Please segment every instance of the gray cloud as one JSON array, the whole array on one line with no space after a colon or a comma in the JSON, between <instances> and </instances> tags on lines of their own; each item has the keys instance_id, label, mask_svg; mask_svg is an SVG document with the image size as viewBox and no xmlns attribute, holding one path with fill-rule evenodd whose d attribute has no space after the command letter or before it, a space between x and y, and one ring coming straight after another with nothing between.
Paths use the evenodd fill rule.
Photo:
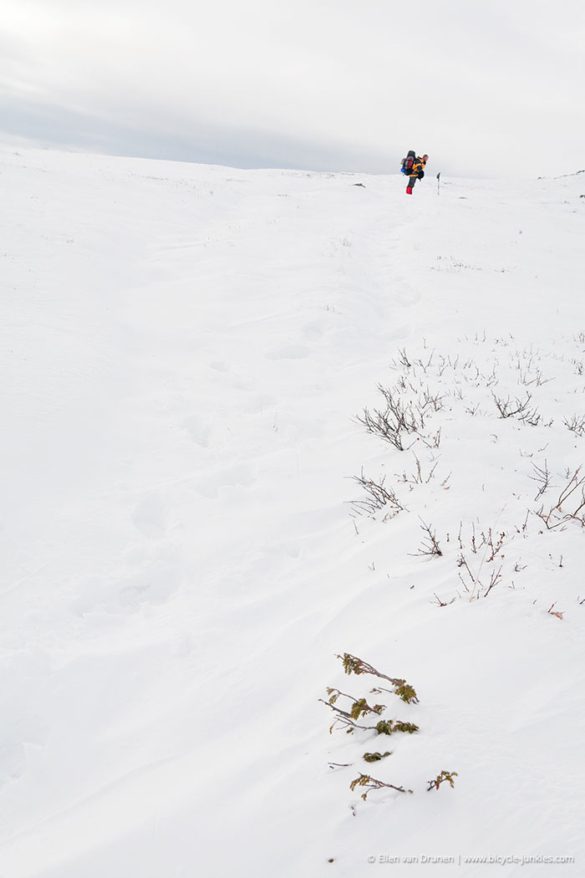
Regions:
<instances>
[{"instance_id":1,"label":"gray cloud","mask_svg":"<svg viewBox=\"0 0 585 878\"><path fill-rule=\"evenodd\" d=\"M257 130L207 124L199 130L194 125L188 134L170 131L165 134L163 125L159 131L152 119L141 127L135 128L77 110L41 102L0 98L0 111L4 133L14 137L27 138L44 147L76 148L118 155L157 158L250 168L275 168L292 167L317 170L376 172L388 171L388 160L383 156L365 153L358 149L336 148L330 144L306 141L274 132L265 133Z\"/></svg>"}]
</instances>

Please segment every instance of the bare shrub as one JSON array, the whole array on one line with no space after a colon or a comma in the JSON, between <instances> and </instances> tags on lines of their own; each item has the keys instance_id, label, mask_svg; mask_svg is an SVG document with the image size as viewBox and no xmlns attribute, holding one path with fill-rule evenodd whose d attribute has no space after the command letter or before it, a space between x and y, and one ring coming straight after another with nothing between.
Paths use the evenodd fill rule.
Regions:
<instances>
[{"instance_id":1,"label":"bare shrub","mask_svg":"<svg viewBox=\"0 0 585 878\"><path fill-rule=\"evenodd\" d=\"M517 398L512 402L509 397L506 399L497 396L492 391L492 396L501 419L516 417L528 424L535 426L540 422L541 416L537 409L530 406L532 395L527 392L525 401Z\"/></svg>"},{"instance_id":2,"label":"bare shrub","mask_svg":"<svg viewBox=\"0 0 585 878\"><path fill-rule=\"evenodd\" d=\"M460 569L458 575L465 591L471 601L476 600L482 597L487 597L490 593L502 580L502 567L494 568L490 571L489 579L486 583L485 577L479 579L479 573L474 573L465 556L461 554L458 559L457 564Z\"/></svg>"},{"instance_id":3,"label":"bare shrub","mask_svg":"<svg viewBox=\"0 0 585 878\"><path fill-rule=\"evenodd\" d=\"M436 536L436 532L432 531L432 526L427 524L421 520L421 528L426 536L423 539L416 554L419 556L441 557L443 554Z\"/></svg>"},{"instance_id":4,"label":"bare shrub","mask_svg":"<svg viewBox=\"0 0 585 878\"><path fill-rule=\"evenodd\" d=\"M499 555L506 539L506 533L504 532L494 535L490 527L487 532L487 535L482 532L482 543L481 545L486 547L486 555L485 559L488 563L494 561L495 557Z\"/></svg>"},{"instance_id":5,"label":"bare shrub","mask_svg":"<svg viewBox=\"0 0 585 878\"><path fill-rule=\"evenodd\" d=\"M406 437L410 434L416 433L422 425L411 404L406 402L395 389L388 389L379 384L378 389L385 401L385 407L381 409L375 409L371 411L366 407L361 415L357 415L357 421L363 425L369 433L376 435L388 442L398 450L403 451L405 446Z\"/></svg>"},{"instance_id":6,"label":"bare shrub","mask_svg":"<svg viewBox=\"0 0 585 878\"><path fill-rule=\"evenodd\" d=\"M570 418L564 418L563 421L564 425L572 432L576 434L577 436L582 437L585 435L585 416L580 416L574 415Z\"/></svg>"},{"instance_id":7,"label":"bare shrub","mask_svg":"<svg viewBox=\"0 0 585 878\"><path fill-rule=\"evenodd\" d=\"M420 395L417 402L417 406L421 415L428 409L429 409L436 413L444 407L443 397L438 392L432 393L427 385Z\"/></svg>"},{"instance_id":8,"label":"bare shrub","mask_svg":"<svg viewBox=\"0 0 585 878\"><path fill-rule=\"evenodd\" d=\"M444 407L444 400L441 394L417 383L416 377L413 384L411 379L415 374L415 370L403 350L402 354L409 364L409 376L401 375L395 385L389 388L379 384L378 389L384 400L384 407L370 409L366 407L361 414L356 416L356 420L364 426L369 433L376 435L392 445L398 450L403 451L408 444L409 436L415 435L430 447L438 447L440 440L440 431L432 436L425 435L426 420L429 416L438 412Z\"/></svg>"},{"instance_id":9,"label":"bare shrub","mask_svg":"<svg viewBox=\"0 0 585 878\"><path fill-rule=\"evenodd\" d=\"M417 455L413 454L415 462L415 468L413 472L408 475L405 471L400 475L396 475L400 482L413 486L419 484L428 484L433 477L438 464L436 460L430 467L427 473L424 473L422 465Z\"/></svg>"},{"instance_id":10,"label":"bare shrub","mask_svg":"<svg viewBox=\"0 0 585 878\"><path fill-rule=\"evenodd\" d=\"M581 467L567 475L567 481L560 493L556 502L547 509L542 506L536 513L546 526L548 530L553 530L573 520L585 527L585 476L581 475Z\"/></svg>"},{"instance_id":11,"label":"bare shrub","mask_svg":"<svg viewBox=\"0 0 585 878\"><path fill-rule=\"evenodd\" d=\"M398 350L400 355L399 360L400 364L406 368L411 368L412 364L409 360L407 355L406 348Z\"/></svg>"},{"instance_id":12,"label":"bare shrub","mask_svg":"<svg viewBox=\"0 0 585 878\"><path fill-rule=\"evenodd\" d=\"M442 600L435 592L434 595L435 601L437 606L441 607L445 607L451 604L455 601L455 597L453 597L448 601Z\"/></svg>"},{"instance_id":13,"label":"bare shrub","mask_svg":"<svg viewBox=\"0 0 585 878\"><path fill-rule=\"evenodd\" d=\"M433 449L438 449L440 445L441 441L441 429L439 428L436 432L428 437L421 437L422 441L428 448Z\"/></svg>"},{"instance_id":14,"label":"bare shrub","mask_svg":"<svg viewBox=\"0 0 585 878\"><path fill-rule=\"evenodd\" d=\"M463 535L463 523L459 528L458 540L460 552L457 558L458 576L463 587L470 600L476 600L481 597L486 597L502 581L502 565L496 569L494 565L489 572L489 579L481 572L484 564L492 564L498 558L503 558L502 549L508 537L505 531L494 531L491 527L477 534L475 524L471 524L471 535L468 542ZM478 556L476 560L470 563L469 559Z\"/></svg>"},{"instance_id":15,"label":"bare shrub","mask_svg":"<svg viewBox=\"0 0 585 878\"><path fill-rule=\"evenodd\" d=\"M431 353L426 361L424 361L420 358L415 361L415 365L418 366L426 375L431 366L433 361L434 353L435 352L431 352Z\"/></svg>"},{"instance_id":16,"label":"bare shrub","mask_svg":"<svg viewBox=\"0 0 585 878\"><path fill-rule=\"evenodd\" d=\"M520 370L519 378L519 382L525 386L529 386L533 384L540 386L553 380L544 378L540 370L537 366L532 373L529 368L523 372Z\"/></svg>"},{"instance_id":17,"label":"bare shrub","mask_svg":"<svg viewBox=\"0 0 585 878\"><path fill-rule=\"evenodd\" d=\"M362 470L361 476L353 476L353 480L362 487L365 493L365 497L351 502L352 507L357 514L362 515L374 516L378 511L387 510L386 518L394 517L405 508L392 488L386 489L384 476L377 482L372 479L367 478Z\"/></svg>"}]
</instances>

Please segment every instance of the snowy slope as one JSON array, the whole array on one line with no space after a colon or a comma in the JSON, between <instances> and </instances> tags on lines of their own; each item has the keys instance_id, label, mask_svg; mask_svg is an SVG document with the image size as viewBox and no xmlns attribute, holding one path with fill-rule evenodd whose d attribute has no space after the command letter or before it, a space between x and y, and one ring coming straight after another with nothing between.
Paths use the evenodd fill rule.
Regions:
<instances>
[{"instance_id":1,"label":"snowy slope","mask_svg":"<svg viewBox=\"0 0 585 878\"><path fill-rule=\"evenodd\" d=\"M3 188L1 338L3 439L0 535L4 574L1 590L0 875L12 878L177 878L181 876L361 876L389 857L449 858L431 874L483 875L466 857L571 857L564 865L500 864L500 876L583 873L585 590L579 483L566 504L543 521L585 458L585 316L583 309L585 182L580 176L531 182L447 180L438 198L432 174L406 199L401 178L256 171L4 149L0 155ZM418 724L415 735L328 732L334 715L320 702L329 686L388 705L384 715ZM366 431L354 416L380 407L379 382L412 411L424 408L424 425L405 435L403 452ZM394 695L370 696L376 678L345 676L336 655L347 651L414 685L421 703L404 705ZM363 497L352 477L362 473L394 491L404 511L363 516L347 502ZM415 792L372 791L365 802L348 785L361 772ZM499 417L496 401L527 401L530 419ZM442 556L419 556L423 521L436 533ZM426 792L427 782L444 769L458 772L455 787ZM430 863L385 865L394 874L428 874ZM373 749L393 753L370 767L360 757ZM539 497L538 467L550 472L550 487Z\"/></svg>"}]
</instances>

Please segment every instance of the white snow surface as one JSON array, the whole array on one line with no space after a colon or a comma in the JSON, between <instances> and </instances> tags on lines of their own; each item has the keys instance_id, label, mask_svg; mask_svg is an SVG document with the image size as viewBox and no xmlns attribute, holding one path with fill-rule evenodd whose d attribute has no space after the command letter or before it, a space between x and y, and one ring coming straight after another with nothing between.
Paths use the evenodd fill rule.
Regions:
<instances>
[{"instance_id":1,"label":"white snow surface","mask_svg":"<svg viewBox=\"0 0 585 878\"><path fill-rule=\"evenodd\" d=\"M2 490L1 494L0 877L5 878L223 878L227 875L290 878L386 875L584 875L585 711L585 532L579 516L581 486L544 522L585 457L585 318L584 307L585 175L520 183L447 179L438 194L432 170L407 198L403 178L259 171L4 148L0 153L3 200L1 239ZM334 730L325 687L386 704L382 717L417 723L416 735ZM365 430L355 416L382 406L378 383L424 411L424 427L406 435L402 451ZM344 674L338 655L346 651L415 686L420 703L406 705L392 693L370 694L379 678ZM362 473L394 491L404 510L363 515L348 502L364 496L354 477ZM524 401L530 393L531 421L499 416L494 398ZM349 783L361 773L414 791L350 791ZM435 532L443 555L421 557L422 521ZM455 786L426 791L441 770L456 771ZM537 467L549 469L551 486L538 498ZM368 766L362 753L389 750L393 755ZM503 859L499 866L467 862L468 857ZM498 549L490 560L489 528Z\"/></svg>"}]
</instances>

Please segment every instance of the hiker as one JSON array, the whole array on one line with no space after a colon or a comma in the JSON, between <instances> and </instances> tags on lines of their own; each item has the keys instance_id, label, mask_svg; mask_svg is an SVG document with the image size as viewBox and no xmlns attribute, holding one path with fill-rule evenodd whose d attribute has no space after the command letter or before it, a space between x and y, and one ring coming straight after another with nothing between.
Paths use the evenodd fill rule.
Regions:
<instances>
[{"instance_id":1,"label":"hiker","mask_svg":"<svg viewBox=\"0 0 585 878\"><path fill-rule=\"evenodd\" d=\"M411 195L417 179L422 179L424 176L424 170L429 156L425 154L421 157L415 157L409 169L402 172L409 174L409 182L405 193ZM408 155L405 161L408 161Z\"/></svg>"}]
</instances>

